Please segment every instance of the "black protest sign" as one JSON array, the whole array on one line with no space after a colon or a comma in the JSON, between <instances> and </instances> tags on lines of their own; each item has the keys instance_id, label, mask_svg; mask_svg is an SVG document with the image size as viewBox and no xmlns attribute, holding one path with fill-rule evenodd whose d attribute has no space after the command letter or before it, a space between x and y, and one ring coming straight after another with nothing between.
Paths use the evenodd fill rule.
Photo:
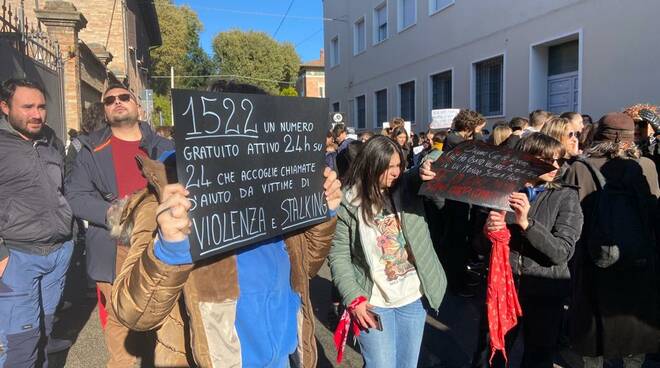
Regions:
<instances>
[{"instance_id":1,"label":"black protest sign","mask_svg":"<svg viewBox=\"0 0 660 368\"><path fill-rule=\"evenodd\" d=\"M328 126L327 122L328 112L327 101L323 99L173 90L172 94L175 132L178 180L190 191L192 230L190 237L192 260L197 260L271 238L304 227L325 221L328 215L323 188L325 163L324 144Z\"/></svg>"},{"instance_id":2,"label":"black protest sign","mask_svg":"<svg viewBox=\"0 0 660 368\"><path fill-rule=\"evenodd\" d=\"M437 161L432 164L432 169L436 174L435 178L423 184L420 190L420 195L435 196L473 204L494 209L511 211L508 200L509 195L522 189L526 183L534 183L540 175L556 170L553 166L531 155L501 146L494 146L478 141L468 141L460 144L450 151L442 155Z\"/></svg>"}]
</instances>

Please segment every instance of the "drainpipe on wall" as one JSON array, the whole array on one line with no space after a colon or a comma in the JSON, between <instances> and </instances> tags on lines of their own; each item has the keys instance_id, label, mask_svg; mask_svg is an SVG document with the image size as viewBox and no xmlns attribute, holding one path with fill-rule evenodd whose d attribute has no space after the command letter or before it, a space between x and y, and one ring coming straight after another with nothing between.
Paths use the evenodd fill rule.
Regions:
<instances>
[{"instance_id":1,"label":"drainpipe on wall","mask_svg":"<svg viewBox=\"0 0 660 368\"><path fill-rule=\"evenodd\" d=\"M133 92L136 93L135 86L131 85L132 78L129 74L129 59L128 52L129 54L128 33L127 19L128 9L127 0L122 0L122 20L124 44L124 49L125 77L127 80L129 89L133 87Z\"/></svg>"}]
</instances>

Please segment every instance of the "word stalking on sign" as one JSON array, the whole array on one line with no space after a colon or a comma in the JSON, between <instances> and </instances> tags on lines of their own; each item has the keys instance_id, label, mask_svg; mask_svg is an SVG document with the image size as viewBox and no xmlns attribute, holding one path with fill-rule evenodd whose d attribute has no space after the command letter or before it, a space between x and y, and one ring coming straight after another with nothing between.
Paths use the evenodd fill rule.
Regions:
<instances>
[{"instance_id":1,"label":"word stalking on sign","mask_svg":"<svg viewBox=\"0 0 660 368\"><path fill-rule=\"evenodd\" d=\"M184 90L172 90L178 178L190 193L192 231L190 237L192 260L198 260L268 239L299 228L325 221L328 216L328 209L323 189L324 143L327 127L328 105L325 99L205 92Z\"/></svg>"},{"instance_id":2,"label":"word stalking on sign","mask_svg":"<svg viewBox=\"0 0 660 368\"><path fill-rule=\"evenodd\" d=\"M420 190L420 194L428 196L435 196L478 205L489 208L511 211L508 200L509 195L520 190L528 183L534 183L540 175L553 171L555 167L528 154L501 146L495 146L477 141L468 141L460 144L450 151L442 155L437 161L432 164L432 169L436 174L435 178L423 184Z\"/></svg>"}]
</instances>

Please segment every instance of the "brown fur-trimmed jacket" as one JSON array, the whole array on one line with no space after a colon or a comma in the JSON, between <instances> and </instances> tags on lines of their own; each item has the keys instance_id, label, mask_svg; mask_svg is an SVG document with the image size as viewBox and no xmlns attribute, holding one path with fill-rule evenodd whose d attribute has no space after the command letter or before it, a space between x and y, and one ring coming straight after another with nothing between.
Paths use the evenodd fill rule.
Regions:
<instances>
[{"instance_id":1,"label":"brown fur-trimmed jacket","mask_svg":"<svg viewBox=\"0 0 660 368\"><path fill-rule=\"evenodd\" d=\"M233 253L217 258L207 259L192 265L173 266L163 263L154 254L154 238L157 230L156 211L158 204L157 196L164 178L164 168L152 162L142 168L152 187L135 193L126 204L120 220L123 227L132 227L130 238L131 249L113 286L112 303L119 320L130 329L142 331L155 329L157 337L155 357L157 367L241 367L241 347L235 327L236 306L239 293L236 257ZM301 297L301 308L298 313L298 346L295 357L300 367L315 367L317 362L317 352L314 334L314 317L309 294L309 279L316 275L328 253L337 220L332 220L286 235L285 240L291 264L291 286Z\"/></svg>"}]
</instances>

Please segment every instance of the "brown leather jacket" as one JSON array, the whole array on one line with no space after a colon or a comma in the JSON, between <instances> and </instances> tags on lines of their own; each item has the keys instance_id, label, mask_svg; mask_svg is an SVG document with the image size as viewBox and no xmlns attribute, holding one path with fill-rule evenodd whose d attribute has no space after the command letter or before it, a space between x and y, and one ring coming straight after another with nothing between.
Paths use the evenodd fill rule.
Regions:
<instances>
[{"instance_id":1,"label":"brown leather jacket","mask_svg":"<svg viewBox=\"0 0 660 368\"><path fill-rule=\"evenodd\" d=\"M234 325L237 299L239 294L235 254L230 253L221 257L204 260L193 265L174 266L163 263L154 254L154 239L157 227L156 219L157 195L145 189L133 195L128 202L121 217L121 224L132 224L131 249L113 286L112 303L119 320L129 328L140 331L156 329L157 341L155 356L156 366L181 367L241 367L241 347ZM285 240L291 263L291 284L294 291L300 294L302 304L298 316L298 347L295 356L300 367L315 367L317 362L316 342L314 335L314 316L309 295L309 279L315 276L328 254L337 221L332 220L286 235ZM163 169L159 166L142 168L156 192L160 189L158 177L165 177L162 173L155 172Z\"/></svg>"}]
</instances>

